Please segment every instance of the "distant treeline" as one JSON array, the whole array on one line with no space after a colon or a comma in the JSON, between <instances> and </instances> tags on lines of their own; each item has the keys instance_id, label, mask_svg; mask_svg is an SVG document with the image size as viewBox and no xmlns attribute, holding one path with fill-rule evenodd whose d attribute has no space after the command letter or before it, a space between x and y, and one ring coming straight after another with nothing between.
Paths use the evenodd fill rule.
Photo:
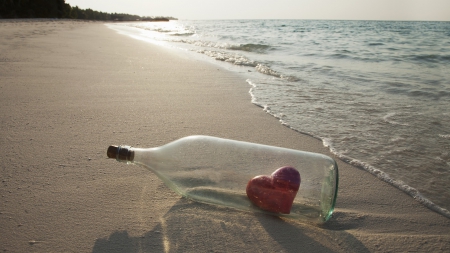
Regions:
<instances>
[{"instance_id":1,"label":"distant treeline","mask_svg":"<svg viewBox=\"0 0 450 253\"><path fill-rule=\"evenodd\" d=\"M73 7L71 6L63 0L0 0L0 18L61 18L78 19L93 20L116 21L133 21L137 20L150 21L165 21L174 20L177 18L169 17L142 17L137 15L133 15L120 13L111 13L101 12L90 9L81 9L77 6Z\"/></svg>"}]
</instances>

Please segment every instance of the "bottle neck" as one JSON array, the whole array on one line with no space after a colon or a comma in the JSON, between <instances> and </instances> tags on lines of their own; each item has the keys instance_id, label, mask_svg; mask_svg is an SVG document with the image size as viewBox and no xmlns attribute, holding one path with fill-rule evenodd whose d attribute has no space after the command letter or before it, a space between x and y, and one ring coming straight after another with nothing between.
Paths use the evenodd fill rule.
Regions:
<instances>
[{"instance_id":1,"label":"bottle neck","mask_svg":"<svg viewBox=\"0 0 450 253\"><path fill-rule=\"evenodd\" d=\"M130 146L110 146L107 151L107 156L110 158L114 158L118 161L120 162L124 162L128 163L129 162L133 162L134 158L134 153L135 155L134 149Z\"/></svg>"}]
</instances>

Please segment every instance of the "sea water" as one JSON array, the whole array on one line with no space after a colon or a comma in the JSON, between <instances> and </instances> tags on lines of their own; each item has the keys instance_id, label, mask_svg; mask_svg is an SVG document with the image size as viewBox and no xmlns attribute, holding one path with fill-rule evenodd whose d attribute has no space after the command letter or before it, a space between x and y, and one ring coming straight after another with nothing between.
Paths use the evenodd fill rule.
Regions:
<instances>
[{"instance_id":1,"label":"sea water","mask_svg":"<svg viewBox=\"0 0 450 253\"><path fill-rule=\"evenodd\" d=\"M450 22L349 21L311 20L224 20L196 21L180 20L167 22L140 22L111 24L109 27L135 38L191 52L246 76L253 102L294 130L319 138L339 158L369 172L404 191L428 207L450 218L450 123Z\"/></svg>"}]
</instances>

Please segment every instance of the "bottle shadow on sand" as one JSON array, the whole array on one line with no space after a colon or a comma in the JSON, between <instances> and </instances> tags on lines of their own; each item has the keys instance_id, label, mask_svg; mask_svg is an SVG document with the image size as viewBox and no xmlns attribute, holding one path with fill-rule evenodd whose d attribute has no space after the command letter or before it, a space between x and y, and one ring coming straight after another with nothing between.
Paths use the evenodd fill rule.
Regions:
<instances>
[{"instance_id":1,"label":"bottle shadow on sand","mask_svg":"<svg viewBox=\"0 0 450 253\"><path fill-rule=\"evenodd\" d=\"M334 222L320 226L310 225L292 221L286 221L278 217L264 214L249 213L195 202L182 198L162 217L160 222L150 231L140 236L135 237L130 235L127 231L115 231L107 238L100 238L96 240L92 252L97 253L107 252L111 253L126 252L204 252L208 251L257 252L299 252L299 250L307 252L370 252L363 244L344 229L354 228L358 224L341 224Z\"/></svg>"}]
</instances>

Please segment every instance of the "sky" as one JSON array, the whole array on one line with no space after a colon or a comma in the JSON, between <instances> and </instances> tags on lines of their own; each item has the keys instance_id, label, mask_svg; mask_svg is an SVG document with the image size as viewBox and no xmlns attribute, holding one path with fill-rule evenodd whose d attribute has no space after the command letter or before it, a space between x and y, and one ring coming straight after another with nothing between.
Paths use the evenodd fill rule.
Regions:
<instances>
[{"instance_id":1,"label":"sky","mask_svg":"<svg viewBox=\"0 0 450 253\"><path fill-rule=\"evenodd\" d=\"M180 19L196 20L201 19L320 19L343 20L415 20L438 21L450 21L450 0L275 0L150 0L66 0L65 2L83 9L89 8L98 11L113 13L124 13L142 16L171 16Z\"/></svg>"}]
</instances>

